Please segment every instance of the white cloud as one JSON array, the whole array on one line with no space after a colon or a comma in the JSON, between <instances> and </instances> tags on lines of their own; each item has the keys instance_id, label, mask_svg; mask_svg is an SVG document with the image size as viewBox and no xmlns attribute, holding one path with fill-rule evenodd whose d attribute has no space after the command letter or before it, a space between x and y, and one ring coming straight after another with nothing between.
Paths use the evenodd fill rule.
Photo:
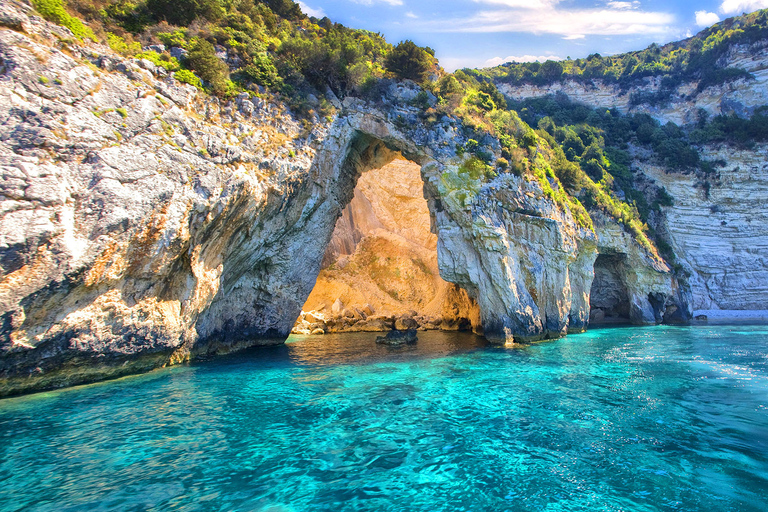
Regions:
<instances>
[{"instance_id":1,"label":"white cloud","mask_svg":"<svg viewBox=\"0 0 768 512\"><path fill-rule=\"evenodd\" d=\"M730 15L737 15L750 12L764 8L768 8L768 0L724 0L720 6L720 10L723 14Z\"/></svg>"},{"instance_id":2,"label":"white cloud","mask_svg":"<svg viewBox=\"0 0 768 512\"><path fill-rule=\"evenodd\" d=\"M521 55L523 56L509 56L505 58L496 57L485 61L482 67L494 67L509 62L544 62L548 60L564 60L560 57L551 55L547 56Z\"/></svg>"},{"instance_id":3,"label":"white cloud","mask_svg":"<svg viewBox=\"0 0 768 512\"><path fill-rule=\"evenodd\" d=\"M719 17L716 13L704 11L695 11L696 24L700 27L706 27L714 24L720 21Z\"/></svg>"},{"instance_id":4,"label":"white cloud","mask_svg":"<svg viewBox=\"0 0 768 512\"><path fill-rule=\"evenodd\" d=\"M394 6L399 6L403 5L403 0L351 0L355 3L364 5L369 6L379 3L383 3L388 4Z\"/></svg>"},{"instance_id":5,"label":"white cloud","mask_svg":"<svg viewBox=\"0 0 768 512\"><path fill-rule=\"evenodd\" d=\"M634 9L639 8L640 2L636 0L631 2L625 1L609 1L606 5L611 8L615 9L624 10Z\"/></svg>"},{"instance_id":6,"label":"white cloud","mask_svg":"<svg viewBox=\"0 0 768 512\"><path fill-rule=\"evenodd\" d=\"M472 0L476 3L480 3L501 5L512 8L529 9L534 9L536 10L540 9L555 8L553 7L561 1L559 0Z\"/></svg>"},{"instance_id":7,"label":"white cloud","mask_svg":"<svg viewBox=\"0 0 768 512\"><path fill-rule=\"evenodd\" d=\"M405 16L409 18L414 19L418 18L418 16L414 13L410 11L409 11L405 13Z\"/></svg>"},{"instance_id":8,"label":"white cloud","mask_svg":"<svg viewBox=\"0 0 768 512\"><path fill-rule=\"evenodd\" d=\"M300 6L302 11L309 16L321 19L326 16L325 12L321 8L315 9L310 7L302 1L298 1L299 6Z\"/></svg>"},{"instance_id":9,"label":"white cloud","mask_svg":"<svg viewBox=\"0 0 768 512\"><path fill-rule=\"evenodd\" d=\"M572 34L564 37L562 38L565 40L575 40L584 39L586 36L583 34Z\"/></svg>"},{"instance_id":10,"label":"white cloud","mask_svg":"<svg viewBox=\"0 0 768 512\"><path fill-rule=\"evenodd\" d=\"M539 8L524 8L498 9L478 12L475 16L466 19L444 20L425 24L424 29L440 32L524 32L538 34L556 34L568 39L578 39L590 35L629 35L634 34L651 35L669 35L676 29L674 16L667 13L620 9L561 9L556 6L556 1L547 6ZM481 0L487 3L518 4L517 0Z\"/></svg>"}]
</instances>

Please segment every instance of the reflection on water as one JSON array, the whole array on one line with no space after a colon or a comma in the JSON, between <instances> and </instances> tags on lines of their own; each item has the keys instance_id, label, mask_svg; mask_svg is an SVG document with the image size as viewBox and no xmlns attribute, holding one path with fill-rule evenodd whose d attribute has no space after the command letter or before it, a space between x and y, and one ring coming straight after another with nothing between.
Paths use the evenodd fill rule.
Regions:
<instances>
[{"instance_id":1,"label":"reflection on water","mask_svg":"<svg viewBox=\"0 0 768 512\"><path fill-rule=\"evenodd\" d=\"M418 332L418 344L395 347L375 343L375 339L384 333L330 334L321 336L292 336L284 347L291 361L297 364L314 365L333 365L371 362L385 358L392 361L404 361L416 358L437 357L444 357L461 352L465 352L487 346L487 342L482 338L470 333L461 332L447 333L436 331Z\"/></svg>"},{"instance_id":2,"label":"reflection on water","mask_svg":"<svg viewBox=\"0 0 768 512\"><path fill-rule=\"evenodd\" d=\"M0 401L0 511L151 510L214 511L228 510L303 511L415 510L628 511L765 511L768 500L768 337L764 328L728 327L606 329L515 350L487 347L481 339L466 333L420 333L419 344L395 349L374 344L375 333L293 338L284 347L271 347L103 384Z\"/></svg>"}]
</instances>

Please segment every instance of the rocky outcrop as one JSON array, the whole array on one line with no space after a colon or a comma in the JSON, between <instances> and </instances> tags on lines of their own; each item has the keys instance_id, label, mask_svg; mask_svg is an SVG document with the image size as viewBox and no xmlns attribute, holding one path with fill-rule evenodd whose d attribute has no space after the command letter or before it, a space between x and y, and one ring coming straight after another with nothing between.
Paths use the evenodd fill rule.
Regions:
<instances>
[{"instance_id":1,"label":"rocky outcrop","mask_svg":"<svg viewBox=\"0 0 768 512\"><path fill-rule=\"evenodd\" d=\"M505 95L515 100L522 100L550 95L563 94L574 101L601 108L615 108L624 113L646 113L663 123L670 122L681 125L697 122L701 109L711 116L723 114L734 114L748 117L758 107L768 104L768 43L761 41L751 45L734 45L718 64L724 68L728 67L742 69L750 73L752 77L712 86L699 90L697 82L684 82L671 91L670 101L655 105L632 102L632 95L653 95L662 88L662 77L646 77L629 88L623 88L619 84L596 79L578 81L570 79L546 85L496 83L499 89Z\"/></svg>"},{"instance_id":2,"label":"rocky outcrop","mask_svg":"<svg viewBox=\"0 0 768 512\"><path fill-rule=\"evenodd\" d=\"M677 281L668 265L663 261L651 256L638 245L636 241L613 220L600 213L593 213L598 240L598 255L595 262L595 275L590 294L591 314L591 323L624 323L641 324L676 323L685 322L691 318L689 299L685 292L679 288Z\"/></svg>"},{"instance_id":3,"label":"rocky outcrop","mask_svg":"<svg viewBox=\"0 0 768 512\"><path fill-rule=\"evenodd\" d=\"M672 174L655 165L644 164L643 172L664 186L674 199L674 207L665 209L666 234L682 268L690 276L686 279L692 295L692 306L697 316L708 310L768 310L768 212L765 207L768 196L768 146L762 144L748 150L721 146L702 147L702 156L710 160L726 162L715 175L707 176Z\"/></svg>"},{"instance_id":4,"label":"rocky outcrop","mask_svg":"<svg viewBox=\"0 0 768 512\"><path fill-rule=\"evenodd\" d=\"M394 330L383 336L378 336L375 341L378 344L382 344L396 347L408 344L414 344L418 342L417 332L414 330Z\"/></svg>"},{"instance_id":5,"label":"rocky outcrop","mask_svg":"<svg viewBox=\"0 0 768 512\"><path fill-rule=\"evenodd\" d=\"M495 343L507 343L558 336L587 327L590 292L598 238L592 231L579 227L570 213L549 200L537 182L505 173L491 180L470 179L460 171L464 159L453 148L465 142L457 120L446 117L427 124L411 103L419 88L395 82L374 105L351 97L336 103L337 111L328 121L299 122L282 103L257 91L223 103L175 81L170 74L146 61L125 60L98 46L79 47L64 28L50 26L13 0L2 7L21 20L17 27L0 29L0 174L0 395L73 384L145 370L204 354L225 352L251 345L281 343L287 337L316 281L324 255L342 211L351 201L360 175L402 157L419 164L436 244L439 273L456 294L446 307L462 309L475 300L485 335ZM410 328L404 318L379 317L379 323Z\"/></svg>"},{"instance_id":6,"label":"rocky outcrop","mask_svg":"<svg viewBox=\"0 0 768 512\"><path fill-rule=\"evenodd\" d=\"M633 169L640 176L664 187L674 200L674 206L665 208L655 227L668 242L677 258L679 280L673 281L671 292L676 305L661 318L670 321L681 321L693 315L740 319L761 317L745 315L744 311L762 311L768 309L768 265L764 257L768 236L768 226L764 204L768 196L766 189L768 167L765 143L749 149L720 146L699 147L702 159L725 163L712 175L672 173L657 165L643 151L633 148ZM768 104L768 43L762 41L754 44L733 46L718 64L748 71L755 77L699 89L697 82L680 84L667 103L660 105L630 104L630 94L658 92L661 82L660 78L644 78L644 84L624 91L618 85L596 80L577 82L572 80L545 86L498 84L503 93L516 100L563 93L573 101L594 107L617 108L624 113L647 113L660 121L686 125L697 121L701 109L710 115L729 114L748 117L758 108ZM653 266L622 263L601 258L598 262L609 262L598 274L598 304L601 287L614 291L616 268L649 269ZM637 290L635 307L643 310L642 319L650 320L648 304L640 305L646 292ZM651 292L656 286L642 286L656 297L652 302L659 303L661 291ZM602 245L604 233L598 228ZM729 315L726 311L742 312Z\"/></svg>"}]
</instances>

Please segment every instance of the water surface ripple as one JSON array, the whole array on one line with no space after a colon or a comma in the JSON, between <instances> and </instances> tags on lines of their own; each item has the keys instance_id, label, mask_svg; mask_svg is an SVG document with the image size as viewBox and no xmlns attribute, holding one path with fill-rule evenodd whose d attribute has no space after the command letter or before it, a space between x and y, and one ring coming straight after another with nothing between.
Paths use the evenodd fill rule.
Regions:
<instances>
[{"instance_id":1,"label":"water surface ripple","mask_svg":"<svg viewBox=\"0 0 768 512\"><path fill-rule=\"evenodd\" d=\"M768 331L765 327L607 328L521 349L490 348L473 335L451 333L421 333L418 346L395 349L374 345L372 334L294 338L284 347L256 350L209 362L176 367L117 381L0 401L0 511L331 511L577 511L768 511Z\"/></svg>"}]
</instances>

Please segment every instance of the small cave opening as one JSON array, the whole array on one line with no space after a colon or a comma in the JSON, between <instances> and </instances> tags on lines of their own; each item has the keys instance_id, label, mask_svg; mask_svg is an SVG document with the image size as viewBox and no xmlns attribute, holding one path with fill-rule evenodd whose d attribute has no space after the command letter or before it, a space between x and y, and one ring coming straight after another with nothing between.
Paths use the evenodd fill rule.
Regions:
<instances>
[{"instance_id":1,"label":"small cave opening","mask_svg":"<svg viewBox=\"0 0 768 512\"><path fill-rule=\"evenodd\" d=\"M590 294L590 325L613 324L623 324L630 323L630 300L625 280L626 270L626 254L598 254L594 266L594 277Z\"/></svg>"},{"instance_id":2,"label":"small cave opening","mask_svg":"<svg viewBox=\"0 0 768 512\"><path fill-rule=\"evenodd\" d=\"M428 202L425 198L420 165L404 158L399 152L394 160L378 168L365 171L358 180L351 200L337 220L333 234L325 252L317 280L293 329L293 334L319 334L343 332L388 331L392 329L451 330L473 330L480 333L480 310L476 302L461 288L442 279L438 269L437 236L433 231L433 223Z\"/></svg>"}]
</instances>

